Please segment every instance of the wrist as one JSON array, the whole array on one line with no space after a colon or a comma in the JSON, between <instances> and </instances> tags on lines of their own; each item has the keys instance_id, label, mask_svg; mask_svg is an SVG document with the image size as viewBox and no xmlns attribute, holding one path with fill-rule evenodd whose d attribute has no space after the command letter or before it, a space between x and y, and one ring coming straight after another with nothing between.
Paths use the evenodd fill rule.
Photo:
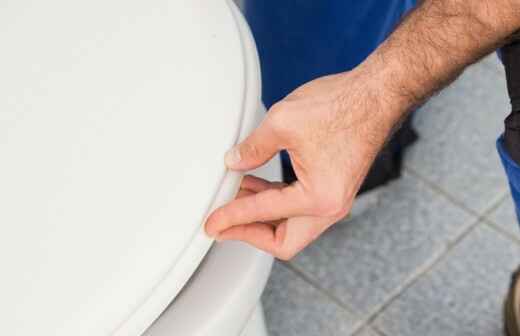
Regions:
<instances>
[{"instance_id":1,"label":"wrist","mask_svg":"<svg viewBox=\"0 0 520 336\"><path fill-rule=\"evenodd\" d=\"M387 124L390 129L394 129L407 114L411 110L420 103L421 100L409 81L407 79L405 73L406 70L400 62L394 57L387 57L377 50L353 71L357 71L368 92L369 99L372 99L374 104L377 106L378 118L383 122Z\"/></svg>"}]
</instances>

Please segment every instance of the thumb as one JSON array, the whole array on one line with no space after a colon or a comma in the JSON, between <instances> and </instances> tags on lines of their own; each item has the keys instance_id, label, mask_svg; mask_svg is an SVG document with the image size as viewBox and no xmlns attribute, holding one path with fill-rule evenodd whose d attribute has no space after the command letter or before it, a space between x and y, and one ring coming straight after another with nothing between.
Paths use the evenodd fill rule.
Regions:
<instances>
[{"instance_id":1,"label":"thumb","mask_svg":"<svg viewBox=\"0 0 520 336\"><path fill-rule=\"evenodd\" d=\"M268 119L264 119L264 122L256 129L243 141L234 147L226 153L225 160L226 165L229 169L242 171L254 169L262 165L268 161L282 149L279 140L268 121Z\"/></svg>"}]
</instances>

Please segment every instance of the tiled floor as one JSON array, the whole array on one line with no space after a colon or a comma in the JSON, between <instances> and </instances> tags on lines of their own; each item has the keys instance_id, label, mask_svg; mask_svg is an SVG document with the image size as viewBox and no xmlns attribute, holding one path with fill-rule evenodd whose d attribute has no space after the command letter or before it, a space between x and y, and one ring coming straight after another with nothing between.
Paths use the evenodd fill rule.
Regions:
<instances>
[{"instance_id":1,"label":"tiled floor","mask_svg":"<svg viewBox=\"0 0 520 336\"><path fill-rule=\"evenodd\" d=\"M263 298L268 326L272 336L349 335L358 336L501 335L501 301L507 287L511 271L520 263L520 236L506 181L495 150L495 139L502 129L502 122L509 109L503 70L495 57L490 57L466 71L462 77L418 112L414 123L421 134L421 140L408 152L404 177L384 188L377 206L351 221L338 223L317 241L289 263L277 262Z\"/></svg>"}]
</instances>

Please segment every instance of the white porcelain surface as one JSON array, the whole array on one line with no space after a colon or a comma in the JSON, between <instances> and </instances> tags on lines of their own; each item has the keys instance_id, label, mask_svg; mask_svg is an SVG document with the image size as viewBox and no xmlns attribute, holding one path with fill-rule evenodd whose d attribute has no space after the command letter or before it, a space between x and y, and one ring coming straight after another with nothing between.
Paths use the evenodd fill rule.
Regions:
<instances>
[{"instance_id":1,"label":"white porcelain surface","mask_svg":"<svg viewBox=\"0 0 520 336\"><path fill-rule=\"evenodd\" d=\"M228 176L227 188L220 188L226 175L222 155L237 140L248 87L241 41L228 2L203 0L113 1L18 0L4 3L0 12L0 219L0 333L7 335L138 335L158 314L182 286L212 242L202 234L201 225L216 196L221 203L232 195L239 176Z\"/></svg>"},{"instance_id":2,"label":"white porcelain surface","mask_svg":"<svg viewBox=\"0 0 520 336\"><path fill-rule=\"evenodd\" d=\"M240 336L268 336L268 331L267 331L263 308L259 303L245 328Z\"/></svg>"},{"instance_id":3,"label":"white porcelain surface","mask_svg":"<svg viewBox=\"0 0 520 336\"><path fill-rule=\"evenodd\" d=\"M217 335L236 336L267 336L267 334L262 308L259 301L271 269L273 257L246 244L235 242L224 242L213 247L180 294L147 331L143 336L167 336L172 335L195 336L213 336ZM262 119L266 112L259 100L260 83L258 59L253 39L245 21L236 7L232 6L244 44L247 91L245 103L245 111L240 138L244 138ZM269 180L281 180L281 169L280 160L277 155L267 164L251 173Z\"/></svg>"},{"instance_id":4,"label":"white porcelain surface","mask_svg":"<svg viewBox=\"0 0 520 336\"><path fill-rule=\"evenodd\" d=\"M173 303L149 329L143 336L168 336L172 335L195 336L238 336L242 334L259 303L260 296L265 286L271 267L273 258L258 250L239 242L228 242L216 245L210 252L198 271ZM252 330L259 330L266 326L258 321L248 328Z\"/></svg>"}]
</instances>

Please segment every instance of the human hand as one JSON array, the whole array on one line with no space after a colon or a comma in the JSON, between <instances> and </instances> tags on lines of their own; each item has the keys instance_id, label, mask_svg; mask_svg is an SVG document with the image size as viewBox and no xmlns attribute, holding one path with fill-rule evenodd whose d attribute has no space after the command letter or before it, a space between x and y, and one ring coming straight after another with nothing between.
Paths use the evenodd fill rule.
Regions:
<instances>
[{"instance_id":1,"label":"human hand","mask_svg":"<svg viewBox=\"0 0 520 336\"><path fill-rule=\"evenodd\" d=\"M220 240L236 239L249 243L282 259L290 259L334 223L349 212L354 198L376 155L395 126L412 107L416 106L456 78L464 68L497 48L520 27L520 1L496 0L491 7L486 1L479 5L469 4L463 1L431 0L422 2L363 63L351 72L322 78L302 86L272 108L260 126L244 141L227 154L226 163L230 169L245 171L260 166L282 149L288 149L298 181L288 187L250 178L244 180L239 198L213 212L206 222L206 233Z\"/></svg>"},{"instance_id":2,"label":"human hand","mask_svg":"<svg viewBox=\"0 0 520 336\"><path fill-rule=\"evenodd\" d=\"M281 183L274 183L250 176L244 178L237 199L214 211L208 218L206 224L207 233L218 240L241 240L265 251L281 259L289 260L333 224L348 214L354 199L375 157L384 144L397 120L390 111L404 108L396 104L384 106L378 82L362 70L321 78L304 85L272 107L259 127L244 141L226 154L226 164L230 169L244 171L261 166L281 150L286 149L290 155L298 181L288 186Z\"/></svg>"}]
</instances>

